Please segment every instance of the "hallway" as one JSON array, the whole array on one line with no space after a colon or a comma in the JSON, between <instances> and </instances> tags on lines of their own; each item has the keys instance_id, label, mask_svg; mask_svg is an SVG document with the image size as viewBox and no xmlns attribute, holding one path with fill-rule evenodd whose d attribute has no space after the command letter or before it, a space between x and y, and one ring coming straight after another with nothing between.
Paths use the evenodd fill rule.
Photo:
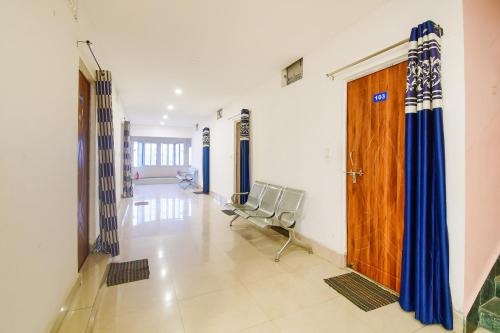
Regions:
<instances>
[{"instance_id":1,"label":"hallway","mask_svg":"<svg viewBox=\"0 0 500 333\"><path fill-rule=\"evenodd\" d=\"M273 261L273 256L285 238L274 231L262 231L241 220L237 220L231 230L228 225L229 217L220 212L220 207L213 196L196 195L175 185L144 185L135 187L135 202L146 201L148 205L135 206L130 199L121 227L121 254L117 261L122 261L148 258L151 274L149 279L111 287L102 286L94 308L96 312L95 321L90 321L87 332L104 333L121 332L260 332L357 332L364 333L445 332L440 326L429 326L425 328L409 314L403 312L396 303L365 313L325 284L322 279L345 273L345 269L339 268L315 255L311 255L299 248L292 247L278 264ZM85 332L90 310L86 310L87 316L68 316L61 332Z\"/></svg>"}]
</instances>

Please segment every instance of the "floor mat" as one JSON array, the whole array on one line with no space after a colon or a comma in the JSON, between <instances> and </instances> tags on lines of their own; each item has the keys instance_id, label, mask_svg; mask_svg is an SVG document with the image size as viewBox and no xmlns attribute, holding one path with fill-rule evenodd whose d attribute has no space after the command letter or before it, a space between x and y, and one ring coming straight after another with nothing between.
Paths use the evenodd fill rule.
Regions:
<instances>
[{"instance_id":1,"label":"floor mat","mask_svg":"<svg viewBox=\"0 0 500 333\"><path fill-rule=\"evenodd\" d=\"M382 288L376 284L364 278L358 274L352 272L330 278L324 280L327 284L349 300L361 309L367 312L398 301L398 297L390 292Z\"/></svg>"},{"instance_id":2,"label":"floor mat","mask_svg":"<svg viewBox=\"0 0 500 333\"><path fill-rule=\"evenodd\" d=\"M147 205L150 203L146 201L137 201L139 202L135 202L134 205L137 206Z\"/></svg>"},{"instance_id":3,"label":"floor mat","mask_svg":"<svg viewBox=\"0 0 500 333\"><path fill-rule=\"evenodd\" d=\"M127 261L129 262L113 263L109 264L109 269L106 281L108 287L120 284L147 279L148 279L150 274L148 262L148 259L139 259L141 260Z\"/></svg>"},{"instance_id":4,"label":"floor mat","mask_svg":"<svg viewBox=\"0 0 500 333\"><path fill-rule=\"evenodd\" d=\"M222 210L223 213L229 216L233 216L237 214L233 212L235 211L229 210Z\"/></svg>"},{"instance_id":5,"label":"floor mat","mask_svg":"<svg viewBox=\"0 0 500 333\"><path fill-rule=\"evenodd\" d=\"M199 194L207 194L201 191L194 191L191 193L196 194L198 195Z\"/></svg>"}]
</instances>

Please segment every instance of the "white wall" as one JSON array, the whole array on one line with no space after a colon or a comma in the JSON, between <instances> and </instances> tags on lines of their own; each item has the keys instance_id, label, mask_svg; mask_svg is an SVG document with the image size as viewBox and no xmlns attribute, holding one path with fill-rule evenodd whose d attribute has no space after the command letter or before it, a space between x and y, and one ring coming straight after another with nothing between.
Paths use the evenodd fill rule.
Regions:
<instances>
[{"instance_id":1,"label":"white wall","mask_svg":"<svg viewBox=\"0 0 500 333\"><path fill-rule=\"evenodd\" d=\"M3 1L0 13L0 30L5 32L0 40L2 62L0 88L0 147L2 154L0 165L0 272L2 278L0 285L0 307L2 332L43 332L48 329L77 278L77 117L79 57L85 53L74 44L81 33L64 0L22 0L17 1ZM115 104L115 133L120 117L120 106ZM122 171L117 163L117 175Z\"/></svg>"},{"instance_id":2,"label":"white wall","mask_svg":"<svg viewBox=\"0 0 500 333\"><path fill-rule=\"evenodd\" d=\"M188 127L180 127L160 126L138 125L131 123L131 136L156 137L184 138L191 138L192 132L193 129Z\"/></svg>"},{"instance_id":3,"label":"white wall","mask_svg":"<svg viewBox=\"0 0 500 333\"><path fill-rule=\"evenodd\" d=\"M226 118L245 108L251 109L251 178L304 189L307 193L303 216L297 227L302 234L339 253L346 254L345 189L345 130L344 81L338 80L332 81L324 77L327 73L408 37L411 27L430 19L442 25L445 32L442 49L443 65L443 85L445 100L445 131L447 166L448 222L450 245L450 282L454 308L461 312L463 305L464 247L464 204L465 182L464 137L464 91L462 2L458 0L445 0L441 1L423 0L416 4L409 0L397 0L387 4L337 36L324 46L304 56L304 79L282 89L280 68L276 68L276 73L269 80L229 105L224 106L224 119L219 120L213 119L200 124L200 129L207 125L211 131L211 190L227 197L233 192L233 156L234 134L233 122ZM194 161L196 167L201 169L201 132L194 132L193 147L197 144Z\"/></svg>"}]
</instances>

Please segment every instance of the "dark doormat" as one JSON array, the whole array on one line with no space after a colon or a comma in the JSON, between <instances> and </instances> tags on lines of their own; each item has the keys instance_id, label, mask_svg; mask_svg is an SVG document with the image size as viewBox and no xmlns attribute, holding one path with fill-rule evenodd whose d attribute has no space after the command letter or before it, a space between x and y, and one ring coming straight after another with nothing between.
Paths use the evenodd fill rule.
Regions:
<instances>
[{"instance_id":1,"label":"dark doormat","mask_svg":"<svg viewBox=\"0 0 500 333\"><path fill-rule=\"evenodd\" d=\"M223 213L229 216L233 216L237 214L233 212L235 211L229 210L222 210Z\"/></svg>"},{"instance_id":2,"label":"dark doormat","mask_svg":"<svg viewBox=\"0 0 500 333\"><path fill-rule=\"evenodd\" d=\"M113 263L109 264L109 269L106 282L108 287L120 284L147 279L148 279L150 274L148 262L148 259L141 259L137 260L119 263Z\"/></svg>"},{"instance_id":3,"label":"dark doormat","mask_svg":"<svg viewBox=\"0 0 500 333\"><path fill-rule=\"evenodd\" d=\"M198 195L199 194L207 194L201 191L194 191L191 193L196 194Z\"/></svg>"},{"instance_id":4,"label":"dark doormat","mask_svg":"<svg viewBox=\"0 0 500 333\"><path fill-rule=\"evenodd\" d=\"M349 300L361 309L367 312L398 301L398 296L395 295L372 282L353 272L329 278L324 280L327 284Z\"/></svg>"}]
</instances>

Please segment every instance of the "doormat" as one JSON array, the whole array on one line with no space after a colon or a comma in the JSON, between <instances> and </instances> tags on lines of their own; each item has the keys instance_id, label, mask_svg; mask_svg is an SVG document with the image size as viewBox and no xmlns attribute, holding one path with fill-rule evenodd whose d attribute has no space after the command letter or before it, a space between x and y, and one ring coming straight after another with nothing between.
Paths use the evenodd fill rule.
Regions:
<instances>
[{"instance_id":1,"label":"doormat","mask_svg":"<svg viewBox=\"0 0 500 333\"><path fill-rule=\"evenodd\" d=\"M191 193L199 195L200 194L207 194L201 191L194 191Z\"/></svg>"},{"instance_id":2,"label":"doormat","mask_svg":"<svg viewBox=\"0 0 500 333\"><path fill-rule=\"evenodd\" d=\"M150 272L149 270L148 259L141 259L137 260L119 263L109 263L109 269L106 281L108 287L111 286L137 281L145 279L149 279Z\"/></svg>"},{"instance_id":3,"label":"doormat","mask_svg":"<svg viewBox=\"0 0 500 333\"><path fill-rule=\"evenodd\" d=\"M233 212L235 211L229 210L222 210L223 213L229 216L233 216L237 214Z\"/></svg>"},{"instance_id":4,"label":"doormat","mask_svg":"<svg viewBox=\"0 0 500 333\"><path fill-rule=\"evenodd\" d=\"M135 202L134 205L137 206L147 205L150 203L146 201L138 201L140 202Z\"/></svg>"},{"instance_id":5,"label":"doormat","mask_svg":"<svg viewBox=\"0 0 500 333\"><path fill-rule=\"evenodd\" d=\"M376 284L364 278L358 274L352 272L330 278L324 280L327 284L349 300L365 312L373 310L378 308L398 301L398 297L390 292L382 288Z\"/></svg>"}]
</instances>

